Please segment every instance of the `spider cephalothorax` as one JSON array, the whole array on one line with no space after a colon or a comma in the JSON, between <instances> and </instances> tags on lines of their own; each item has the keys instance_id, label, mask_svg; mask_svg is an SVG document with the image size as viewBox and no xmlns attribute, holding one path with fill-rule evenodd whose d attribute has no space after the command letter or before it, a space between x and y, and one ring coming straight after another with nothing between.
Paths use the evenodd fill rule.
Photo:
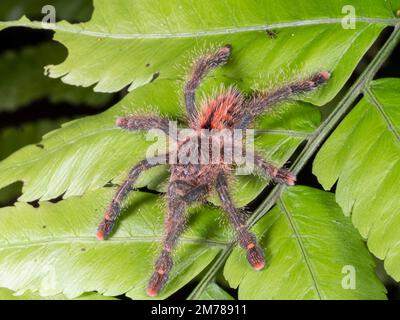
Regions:
<instances>
[{"instance_id":1,"label":"spider cephalothorax","mask_svg":"<svg viewBox=\"0 0 400 320\"><path fill-rule=\"evenodd\" d=\"M148 295L156 296L165 284L173 264L171 252L176 244L179 237L184 230L186 218L186 209L191 203L205 200L210 191L215 189L219 196L222 206L234 228L239 245L246 250L247 259L252 267L256 270L262 269L265 264L263 251L257 244L256 237L247 229L245 217L241 211L236 208L229 193L228 180L236 165L226 161L222 155L219 163L189 162L180 162L179 157L172 162L170 153L159 157L166 160L170 167L170 178L167 191L167 214L165 220L165 228L161 252L155 263L155 270L150 279L147 290ZM211 53L200 57L194 65L186 83L184 92L188 123L191 129L195 132L196 138L200 139L204 129L217 130L245 130L257 116L268 110L273 106L296 95L311 91L326 82L330 78L330 73L326 71L319 72L305 79L292 82L270 92L257 92L249 97L245 97L236 89L232 88L228 89L198 108L195 104L195 92L202 80L211 69L224 65L227 61L231 52L231 46L227 45ZM127 180L119 187L98 229L97 236L101 241L109 235L120 213L123 200L132 189L134 184L141 172L163 162L156 158L142 160L130 170ZM134 115L118 118L116 123L118 127L128 130L142 130L159 129L168 134L169 121L154 115ZM276 167L257 154L253 154L254 165L267 177L278 183L293 185L297 178L286 169ZM178 150L185 147L194 141L192 138L177 142ZM200 150L196 156L196 160L206 155ZM205 152L209 153L211 149L207 148Z\"/></svg>"}]
</instances>

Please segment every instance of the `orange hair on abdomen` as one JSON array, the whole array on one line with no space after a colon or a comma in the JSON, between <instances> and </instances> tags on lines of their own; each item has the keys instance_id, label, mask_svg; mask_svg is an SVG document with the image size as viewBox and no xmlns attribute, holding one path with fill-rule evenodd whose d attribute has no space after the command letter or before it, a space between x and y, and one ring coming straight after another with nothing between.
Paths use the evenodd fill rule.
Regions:
<instances>
[{"instance_id":1,"label":"orange hair on abdomen","mask_svg":"<svg viewBox=\"0 0 400 320\"><path fill-rule=\"evenodd\" d=\"M240 120L240 116L243 111L243 100L241 95L238 91L233 88L229 88L228 90L224 92L219 95L214 99L212 99L203 105L199 116L198 127L200 129L214 129L233 128L236 123Z\"/></svg>"}]
</instances>

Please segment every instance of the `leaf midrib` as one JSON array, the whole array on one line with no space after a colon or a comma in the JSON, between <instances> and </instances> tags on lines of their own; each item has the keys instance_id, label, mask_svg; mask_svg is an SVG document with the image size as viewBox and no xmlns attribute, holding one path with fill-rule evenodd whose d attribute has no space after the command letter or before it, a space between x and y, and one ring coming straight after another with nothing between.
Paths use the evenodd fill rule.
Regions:
<instances>
[{"instance_id":1,"label":"leaf midrib","mask_svg":"<svg viewBox=\"0 0 400 320\"><path fill-rule=\"evenodd\" d=\"M369 102L377 109L383 120L384 121L388 131L392 133L395 137L398 143L400 143L400 132L398 131L391 118L385 111L383 106L382 105L379 100L369 87L366 87L364 91L365 94Z\"/></svg>"},{"instance_id":2,"label":"leaf midrib","mask_svg":"<svg viewBox=\"0 0 400 320\"><path fill-rule=\"evenodd\" d=\"M325 18L323 19L319 19L299 20L287 22L231 28L227 28L203 31L168 33L126 33L124 34L104 32L99 32L86 29L79 25L67 24L62 25L58 24L53 24L36 21L18 21L2 22L0 23L6 27L11 27L16 26L43 29L48 29L61 32L77 34L98 38L127 39L148 39L183 38L196 38L200 37L224 35L238 33L261 31L284 28L326 24L337 24L342 23L343 18ZM375 24L396 25L400 20L397 18L381 18L359 17L355 17L354 22L363 22L371 24Z\"/></svg>"},{"instance_id":3,"label":"leaf midrib","mask_svg":"<svg viewBox=\"0 0 400 320\"><path fill-rule=\"evenodd\" d=\"M319 300L322 300L322 295L321 290L319 287L316 274L311 262L305 245L302 240L301 235L297 227L296 223L293 219L286 206L284 202L283 197L280 197L278 204L281 209L284 213L289 223L295 237L297 243L299 247L309 274L313 285L317 294Z\"/></svg>"}]
</instances>

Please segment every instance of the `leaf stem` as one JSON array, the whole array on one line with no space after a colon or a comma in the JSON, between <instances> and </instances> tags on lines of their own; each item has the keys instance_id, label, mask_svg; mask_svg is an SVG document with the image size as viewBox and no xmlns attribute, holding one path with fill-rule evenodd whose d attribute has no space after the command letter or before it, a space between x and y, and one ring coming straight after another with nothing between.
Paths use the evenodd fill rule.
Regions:
<instances>
[{"instance_id":1,"label":"leaf stem","mask_svg":"<svg viewBox=\"0 0 400 320\"><path fill-rule=\"evenodd\" d=\"M298 174L313 155L318 149L321 144L328 136L333 129L339 124L342 119L352 107L354 102L367 86L398 44L400 40L400 23L397 23L391 35L384 45L368 66L351 87L334 110L323 122L313 134L311 135L302 151L293 164L291 168L293 173ZM198 299L213 279L220 268L229 256L235 246L235 242L231 242L226 247L193 291L188 297L189 300L193 300ZM281 185L277 185L255 211L249 219L247 223L249 229L256 224L276 203L286 186Z\"/></svg>"}]
</instances>

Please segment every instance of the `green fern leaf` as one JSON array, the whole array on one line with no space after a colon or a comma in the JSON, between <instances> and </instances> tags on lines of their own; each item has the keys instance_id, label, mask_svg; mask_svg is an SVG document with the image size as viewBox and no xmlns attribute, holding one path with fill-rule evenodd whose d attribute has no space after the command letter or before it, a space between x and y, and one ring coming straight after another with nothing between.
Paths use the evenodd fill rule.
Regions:
<instances>
[{"instance_id":1,"label":"green fern leaf","mask_svg":"<svg viewBox=\"0 0 400 320\"><path fill-rule=\"evenodd\" d=\"M374 272L375 264L360 236L355 231L349 219L344 217L332 194L307 187L297 186L286 190L278 201L277 206L258 222L254 229L261 239L261 243L265 250L267 263L266 268L259 272L255 272L249 268L245 256L239 248L235 249L227 261L224 270L224 275L232 287L239 287L239 299L381 299L385 299L385 289Z\"/></svg>"},{"instance_id":2,"label":"green fern leaf","mask_svg":"<svg viewBox=\"0 0 400 320\"><path fill-rule=\"evenodd\" d=\"M368 239L368 247L377 257L385 261L385 269L395 280L400 280L400 236L398 232L400 215L400 196L398 185L400 178L400 114L399 110L400 98L400 79L381 79L373 82L365 92L365 96L339 126L323 146L315 159L313 171L325 189L330 189L337 180L336 199L346 215L351 215L354 224L364 238Z\"/></svg>"}]
</instances>

